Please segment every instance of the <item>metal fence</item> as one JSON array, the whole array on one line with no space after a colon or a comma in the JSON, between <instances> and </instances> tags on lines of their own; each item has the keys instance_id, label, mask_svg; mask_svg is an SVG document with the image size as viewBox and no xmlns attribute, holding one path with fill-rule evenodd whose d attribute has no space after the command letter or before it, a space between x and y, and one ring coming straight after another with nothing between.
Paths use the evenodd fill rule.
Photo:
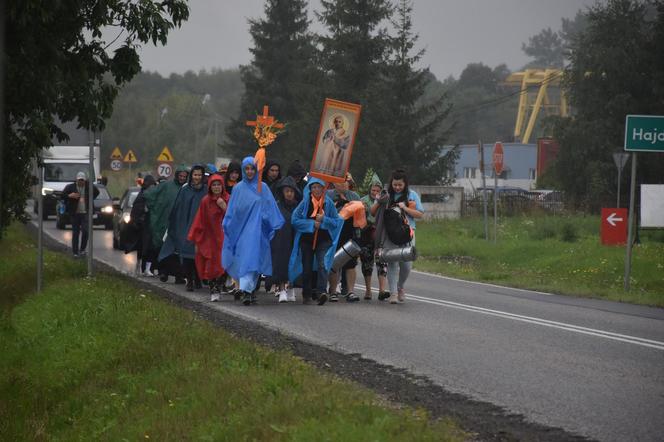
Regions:
<instances>
[{"instance_id":1,"label":"metal fence","mask_svg":"<svg viewBox=\"0 0 664 442\"><path fill-rule=\"evenodd\" d=\"M565 211L565 206L564 193L557 191L528 191L520 189L499 189L497 193L498 197L498 214L504 216L511 216L538 212L553 213L559 213ZM478 189L472 192L465 192L462 205L462 212L463 216L483 215L483 193L482 189ZM487 205L489 213L493 213L494 203L494 188L487 188L486 193Z\"/></svg>"}]
</instances>

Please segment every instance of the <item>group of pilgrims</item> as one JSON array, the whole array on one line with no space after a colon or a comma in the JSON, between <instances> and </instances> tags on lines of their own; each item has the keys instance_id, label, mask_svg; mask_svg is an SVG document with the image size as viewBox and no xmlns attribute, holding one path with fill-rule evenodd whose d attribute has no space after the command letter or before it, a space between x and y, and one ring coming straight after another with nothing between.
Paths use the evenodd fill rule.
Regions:
<instances>
[{"instance_id":1,"label":"group of pilgrims","mask_svg":"<svg viewBox=\"0 0 664 442\"><path fill-rule=\"evenodd\" d=\"M248 156L241 163L233 161L217 172L212 165L194 165L190 168L178 167L172 180L156 182L152 176L145 176L131 210L129 227L121 242L126 253L137 251L137 272L146 276L158 276L163 283L173 277L176 284L185 284L188 292L208 287L211 301L220 301L223 293L246 305L256 304L258 288L262 282L267 293L274 293L280 303L296 302L296 287L301 289L301 302L305 304L361 300L355 292L358 257L365 283L364 300L372 300L372 275L375 267L378 280L378 299L393 304L405 302L405 285L413 263L408 260L383 261L379 252L402 247L393 243L381 227L382 213L387 210L398 211L410 230L408 246L414 246L416 222L424 213L419 195L408 187L408 177L404 170L393 171L385 189L377 174L373 175L368 195L361 197L355 190L355 183L349 173L341 183L327 183L308 174L299 161L294 161L283 175L279 162L267 161L260 178L254 157ZM360 248L353 258L345 257L342 266L335 267L335 259L350 240Z\"/></svg>"}]
</instances>

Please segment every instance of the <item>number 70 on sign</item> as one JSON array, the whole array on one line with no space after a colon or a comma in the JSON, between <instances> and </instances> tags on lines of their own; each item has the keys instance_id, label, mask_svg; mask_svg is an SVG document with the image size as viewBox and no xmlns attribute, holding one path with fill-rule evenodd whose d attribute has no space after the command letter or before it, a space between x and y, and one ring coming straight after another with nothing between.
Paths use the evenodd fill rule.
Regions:
<instances>
[{"instance_id":1,"label":"number 70 on sign","mask_svg":"<svg viewBox=\"0 0 664 442\"><path fill-rule=\"evenodd\" d=\"M159 177L166 178L170 178L173 172L173 168L172 163L162 162L158 164L157 169L157 173Z\"/></svg>"}]
</instances>

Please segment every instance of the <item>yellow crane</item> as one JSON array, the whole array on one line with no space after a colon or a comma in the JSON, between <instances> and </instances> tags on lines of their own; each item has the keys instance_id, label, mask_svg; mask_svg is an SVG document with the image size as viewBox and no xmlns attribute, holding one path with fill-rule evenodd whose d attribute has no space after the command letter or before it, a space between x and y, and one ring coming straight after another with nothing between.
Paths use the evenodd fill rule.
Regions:
<instances>
[{"instance_id":1,"label":"yellow crane","mask_svg":"<svg viewBox=\"0 0 664 442\"><path fill-rule=\"evenodd\" d=\"M520 96L514 134L515 139L520 139L522 143L527 144L532 134L540 110L545 109L546 114L556 114L562 116L567 116L569 112L568 102L561 87L562 69L527 69L520 72L515 72L508 76L504 83L505 85L520 87ZM559 98L554 103L549 97L549 86L558 90ZM524 124L527 118L528 122L524 132Z\"/></svg>"}]
</instances>

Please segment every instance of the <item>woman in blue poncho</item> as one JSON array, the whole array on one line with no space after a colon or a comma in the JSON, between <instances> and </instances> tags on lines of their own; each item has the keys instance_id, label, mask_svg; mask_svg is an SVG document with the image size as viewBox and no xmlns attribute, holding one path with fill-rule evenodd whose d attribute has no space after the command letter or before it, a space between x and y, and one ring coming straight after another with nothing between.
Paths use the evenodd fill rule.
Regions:
<instances>
[{"instance_id":1,"label":"woman in blue poncho","mask_svg":"<svg viewBox=\"0 0 664 442\"><path fill-rule=\"evenodd\" d=\"M326 292L329 271L331 267L344 220L339 217L333 202L325 193L325 183L317 178L310 178L305 187L303 199L293 212L291 219L292 226L296 234L289 264L289 281L294 281L302 274L302 295L304 304L309 304L312 299L317 299L319 305L323 305L328 299ZM312 279L316 271L316 281Z\"/></svg>"},{"instance_id":2,"label":"woman in blue poncho","mask_svg":"<svg viewBox=\"0 0 664 442\"><path fill-rule=\"evenodd\" d=\"M260 275L270 276L272 272L272 266L270 248L270 242L276 230L280 229L284 223L284 219L268 186L263 186L259 193L257 171L253 156L245 157L242 163L242 180L234 186L223 223L224 235L224 241L222 253L222 265L231 276L240 283L243 304L248 305L257 301L253 293Z\"/></svg>"}]
</instances>

